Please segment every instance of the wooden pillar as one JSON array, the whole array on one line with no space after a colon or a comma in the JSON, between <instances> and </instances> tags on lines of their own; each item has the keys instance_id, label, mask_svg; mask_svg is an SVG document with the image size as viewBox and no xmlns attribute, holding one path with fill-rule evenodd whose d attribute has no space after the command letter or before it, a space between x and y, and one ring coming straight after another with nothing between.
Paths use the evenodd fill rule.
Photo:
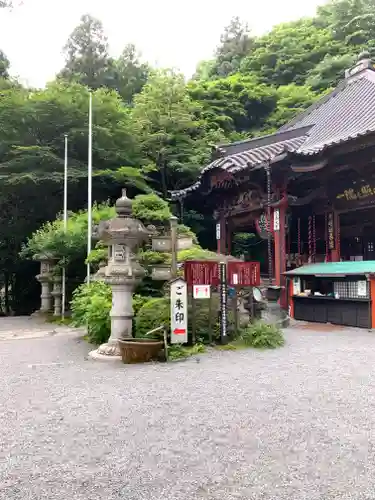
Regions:
<instances>
[{"instance_id":1,"label":"wooden pillar","mask_svg":"<svg viewBox=\"0 0 375 500\"><path fill-rule=\"evenodd\" d=\"M226 221L225 216L221 215L216 224L216 231L217 249L217 253L220 254L226 254Z\"/></svg>"},{"instance_id":2,"label":"wooden pillar","mask_svg":"<svg viewBox=\"0 0 375 500\"><path fill-rule=\"evenodd\" d=\"M228 222L226 226L226 251L227 255L231 255L232 249L232 229L230 223Z\"/></svg>"}]
</instances>

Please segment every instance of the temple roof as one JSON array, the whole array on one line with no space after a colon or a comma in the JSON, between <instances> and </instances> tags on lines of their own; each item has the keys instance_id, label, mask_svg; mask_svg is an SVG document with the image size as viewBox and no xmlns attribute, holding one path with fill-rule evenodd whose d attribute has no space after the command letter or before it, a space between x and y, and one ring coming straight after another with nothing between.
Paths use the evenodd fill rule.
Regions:
<instances>
[{"instance_id":1,"label":"temple roof","mask_svg":"<svg viewBox=\"0 0 375 500\"><path fill-rule=\"evenodd\" d=\"M331 92L319 100L284 126L277 132L270 135L219 146L216 151L221 156L214 160L201 171L200 179L193 185L183 190L172 193L172 198L181 198L198 189L201 184L202 176L209 171L215 169L221 169L233 173L249 168L254 169L276 162L284 158L289 152L295 156L306 157L317 155L329 148L375 132L375 68L368 53L364 53L359 56L357 64L352 68L346 71L344 80Z\"/></svg>"},{"instance_id":2,"label":"temple roof","mask_svg":"<svg viewBox=\"0 0 375 500\"><path fill-rule=\"evenodd\" d=\"M343 80L336 89L320 100L280 129L280 131L286 131L310 125L311 127L307 135L307 139L295 152L301 155L314 155L332 146L366 135L375 131L375 73L373 66L369 67L367 61L361 61L366 63L366 68Z\"/></svg>"}]
</instances>

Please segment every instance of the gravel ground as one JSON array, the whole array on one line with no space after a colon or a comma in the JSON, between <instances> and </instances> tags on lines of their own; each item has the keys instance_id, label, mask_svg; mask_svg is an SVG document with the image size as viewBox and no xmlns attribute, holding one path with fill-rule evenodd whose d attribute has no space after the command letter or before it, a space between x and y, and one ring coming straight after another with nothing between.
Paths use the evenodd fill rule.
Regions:
<instances>
[{"instance_id":1,"label":"gravel ground","mask_svg":"<svg viewBox=\"0 0 375 500\"><path fill-rule=\"evenodd\" d=\"M253 499L297 500L375 499L375 372L375 335L359 330L316 332L292 328L287 331L287 346L277 351L214 352L197 360L166 365L127 366L87 360L88 346L71 335L64 334L36 339L0 341L0 499L138 500Z\"/></svg>"}]
</instances>

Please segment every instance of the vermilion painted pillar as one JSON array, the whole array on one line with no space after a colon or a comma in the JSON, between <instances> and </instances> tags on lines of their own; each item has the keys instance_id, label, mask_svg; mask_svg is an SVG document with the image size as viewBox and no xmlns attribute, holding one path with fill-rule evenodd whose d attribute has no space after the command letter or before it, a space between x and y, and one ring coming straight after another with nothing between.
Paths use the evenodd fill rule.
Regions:
<instances>
[{"instance_id":1,"label":"vermilion painted pillar","mask_svg":"<svg viewBox=\"0 0 375 500\"><path fill-rule=\"evenodd\" d=\"M227 223L226 228L226 251L227 255L231 255L232 247L232 231L231 227L229 223Z\"/></svg>"},{"instance_id":2,"label":"vermilion painted pillar","mask_svg":"<svg viewBox=\"0 0 375 500\"><path fill-rule=\"evenodd\" d=\"M285 253L286 245L286 229L285 225L286 217L286 210L287 206L284 202L280 207L274 209L274 249L275 283L278 286L283 286L285 282L285 278L283 274L286 270L286 251Z\"/></svg>"},{"instance_id":3,"label":"vermilion painted pillar","mask_svg":"<svg viewBox=\"0 0 375 500\"><path fill-rule=\"evenodd\" d=\"M274 251L275 281L275 285L283 287L280 297L280 304L282 308L287 309L288 307L287 301L286 278L283 273L286 272L286 217L287 205L286 196L282 197L286 200L281 202L279 207L275 208L273 212L274 236Z\"/></svg>"}]
</instances>

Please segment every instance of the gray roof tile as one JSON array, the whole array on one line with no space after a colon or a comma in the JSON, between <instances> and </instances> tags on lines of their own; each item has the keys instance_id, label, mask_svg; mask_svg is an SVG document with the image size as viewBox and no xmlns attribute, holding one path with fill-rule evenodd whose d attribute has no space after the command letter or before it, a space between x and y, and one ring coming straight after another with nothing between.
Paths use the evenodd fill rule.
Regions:
<instances>
[{"instance_id":1,"label":"gray roof tile","mask_svg":"<svg viewBox=\"0 0 375 500\"><path fill-rule=\"evenodd\" d=\"M295 153L303 155L312 155L318 153L331 146L348 141L375 131L375 71L367 70L356 78L343 81L337 88L279 130L283 132L309 125L311 126L306 140Z\"/></svg>"}]
</instances>

